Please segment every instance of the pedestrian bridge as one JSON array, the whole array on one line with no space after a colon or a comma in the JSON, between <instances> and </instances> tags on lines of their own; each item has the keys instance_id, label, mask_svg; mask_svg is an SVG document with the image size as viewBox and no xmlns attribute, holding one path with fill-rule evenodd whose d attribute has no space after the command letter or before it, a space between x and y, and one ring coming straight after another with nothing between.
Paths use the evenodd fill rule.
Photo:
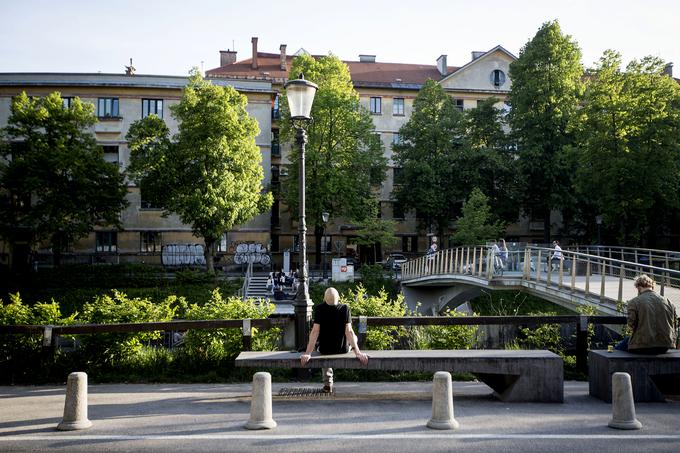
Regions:
<instances>
[{"instance_id":1,"label":"pedestrian bridge","mask_svg":"<svg viewBox=\"0 0 680 453\"><path fill-rule=\"evenodd\" d=\"M436 314L447 308L454 308L479 295L482 290L519 290L578 312L590 306L596 314L613 315L625 313L624 302L638 295L633 283L635 276L644 273L656 280L656 291L670 299L680 314L680 252L637 248L594 246L567 248L562 250L563 260L551 260L553 249L534 246L517 247L509 251L501 266L488 265L502 259L490 246L470 246L442 250L433 255L420 257L403 264L400 277L403 292L409 308L428 314Z\"/></svg>"}]
</instances>

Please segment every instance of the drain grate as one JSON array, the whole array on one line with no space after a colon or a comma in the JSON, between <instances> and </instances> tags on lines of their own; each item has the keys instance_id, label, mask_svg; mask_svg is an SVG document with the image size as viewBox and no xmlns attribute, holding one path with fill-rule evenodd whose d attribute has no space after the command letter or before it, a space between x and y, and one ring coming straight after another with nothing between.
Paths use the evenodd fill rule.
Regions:
<instances>
[{"instance_id":1,"label":"drain grate","mask_svg":"<svg viewBox=\"0 0 680 453\"><path fill-rule=\"evenodd\" d=\"M320 388L311 388L296 387L292 388L281 388L279 391L277 396L287 398L329 398L333 396L333 393L329 393L325 392Z\"/></svg>"}]
</instances>

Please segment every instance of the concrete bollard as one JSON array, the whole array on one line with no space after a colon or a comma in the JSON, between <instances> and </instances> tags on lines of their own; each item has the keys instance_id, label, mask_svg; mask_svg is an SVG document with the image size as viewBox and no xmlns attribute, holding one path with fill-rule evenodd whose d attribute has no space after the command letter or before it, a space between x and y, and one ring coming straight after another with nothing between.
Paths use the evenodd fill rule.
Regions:
<instances>
[{"instance_id":1,"label":"concrete bollard","mask_svg":"<svg viewBox=\"0 0 680 453\"><path fill-rule=\"evenodd\" d=\"M87 374L83 372L74 372L68 375L67 383L65 403L62 423L58 423L57 430L65 431L86 429L92 426L91 422L88 418L88 401Z\"/></svg>"},{"instance_id":2,"label":"concrete bollard","mask_svg":"<svg viewBox=\"0 0 680 453\"><path fill-rule=\"evenodd\" d=\"M266 372L256 372L253 377L250 417L244 428L254 430L275 428L277 424L272 417L272 402L271 375Z\"/></svg>"},{"instance_id":3,"label":"concrete bollard","mask_svg":"<svg viewBox=\"0 0 680 453\"><path fill-rule=\"evenodd\" d=\"M427 427L434 429L445 430L454 430L459 428L459 423L454 419L452 385L452 378L449 372L440 371L435 373L433 381L432 410L432 417L427 423Z\"/></svg>"},{"instance_id":4,"label":"concrete bollard","mask_svg":"<svg viewBox=\"0 0 680 453\"><path fill-rule=\"evenodd\" d=\"M639 429L643 426L636 418L631 379L630 374L623 372L615 372L612 377L612 418L607 425L612 428L630 430Z\"/></svg>"}]
</instances>

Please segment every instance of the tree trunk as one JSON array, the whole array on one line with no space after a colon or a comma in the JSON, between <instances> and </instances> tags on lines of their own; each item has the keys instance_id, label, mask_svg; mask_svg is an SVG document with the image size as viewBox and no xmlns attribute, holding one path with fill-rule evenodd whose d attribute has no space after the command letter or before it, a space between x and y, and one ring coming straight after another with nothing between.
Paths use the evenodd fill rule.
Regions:
<instances>
[{"instance_id":1,"label":"tree trunk","mask_svg":"<svg viewBox=\"0 0 680 453\"><path fill-rule=\"evenodd\" d=\"M314 228L315 242L315 262L317 269L320 264L321 260L321 249L322 245L321 243L324 231L323 227L316 224Z\"/></svg>"},{"instance_id":2,"label":"tree trunk","mask_svg":"<svg viewBox=\"0 0 680 453\"><path fill-rule=\"evenodd\" d=\"M205 237L204 240L205 244L204 251L204 255L206 266L206 271L211 274L214 274L214 265L213 254L215 242L214 238Z\"/></svg>"},{"instance_id":3,"label":"tree trunk","mask_svg":"<svg viewBox=\"0 0 680 453\"><path fill-rule=\"evenodd\" d=\"M545 209L544 218L544 243L546 244L550 244L551 240L551 211L550 207Z\"/></svg>"}]
</instances>

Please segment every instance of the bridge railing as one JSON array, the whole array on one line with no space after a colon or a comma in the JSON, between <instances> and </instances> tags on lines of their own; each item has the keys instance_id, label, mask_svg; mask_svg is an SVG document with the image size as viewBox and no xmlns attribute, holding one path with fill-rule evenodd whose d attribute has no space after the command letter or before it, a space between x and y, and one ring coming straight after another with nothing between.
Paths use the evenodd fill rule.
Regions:
<instances>
[{"instance_id":1,"label":"bridge railing","mask_svg":"<svg viewBox=\"0 0 680 453\"><path fill-rule=\"evenodd\" d=\"M630 298L633 279L639 274L646 273L657 282L659 293L680 305L680 271L671 267L674 252L659 253L650 249L644 249L636 254L635 249L613 248L606 249L582 247L579 251L567 249L561 251L562 259L555 259L555 249L545 247L527 246L508 251L506 256L500 256L492 247L479 245L441 250L434 254L423 256L402 265L402 281L429 276L450 274L465 275L491 281L501 277L490 263L501 261L503 265L503 277L521 279L523 284L539 283L549 288L571 293L582 292L586 298L603 303L615 303ZM635 262L607 256L610 254L635 258ZM585 252L589 251L599 251L599 255Z\"/></svg>"}]
</instances>

